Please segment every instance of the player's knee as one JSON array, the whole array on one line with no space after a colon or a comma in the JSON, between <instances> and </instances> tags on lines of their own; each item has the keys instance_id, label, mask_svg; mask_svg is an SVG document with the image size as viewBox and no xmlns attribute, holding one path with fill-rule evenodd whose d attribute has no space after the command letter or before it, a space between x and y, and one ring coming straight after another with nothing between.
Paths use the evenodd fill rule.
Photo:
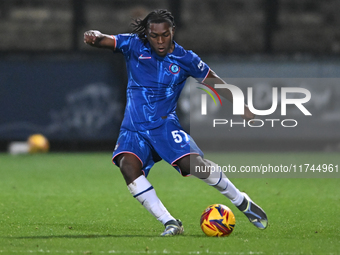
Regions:
<instances>
[{"instance_id":1,"label":"player's knee","mask_svg":"<svg viewBox=\"0 0 340 255\"><path fill-rule=\"evenodd\" d=\"M197 156L193 161L191 165L191 170L192 174L198 178L203 179L205 179L209 177L210 175L210 169L207 165L203 158L199 156Z\"/></svg>"},{"instance_id":2,"label":"player's knee","mask_svg":"<svg viewBox=\"0 0 340 255\"><path fill-rule=\"evenodd\" d=\"M210 173L208 167L207 169L206 164L201 156L197 155L192 155L182 158L178 163L178 164L182 172L183 173L187 174L191 174L201 179L205 179L209 177Z\"/></svg>"},{"instance_id":3,"label":"player's knee","mask_svg":"<svg viewBox=\"0 0 340 255\"><path fill-rule=\"evenodd\" d=\"M118 164L120 168L120 170L127 184L129 184L141 175L142 175L142 169L141 171L142 166L141 162L133 155L127 154L120 156L117 160Z\"/></svg>"}]
</instances>

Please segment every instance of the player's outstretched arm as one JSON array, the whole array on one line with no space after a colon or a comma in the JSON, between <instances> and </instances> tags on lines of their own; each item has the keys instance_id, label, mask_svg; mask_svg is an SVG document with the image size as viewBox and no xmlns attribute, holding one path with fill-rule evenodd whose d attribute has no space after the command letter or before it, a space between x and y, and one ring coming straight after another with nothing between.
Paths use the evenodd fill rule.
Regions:
<instances>
[{"instance_id":1,"label":"player's outstretched arm","mask_svg":"<svg viewBox=\"0 0 340 255\"><path fill-rule=\"evenodd\" d=\"M218 84L228 84L218 76L211 68L204 82L205 83L213 87L214 88L215 86L213 85ZM233 96L230 90L228 89L225 88L221 89L216 89L217 93L223 97L227 99L231 102L233 102ZM247 105L245 103L244 108L244 113L245 113L242 117L246 120L248 121L254 119L255 117L255 115L251 112L250 111Z\"/></svg>"},{"instance_id":2,"label":"player's outstretched arm","mask_svg":"<svg viewBox=\"0 0 340 255\"><path fill-rule=\"evenodd\" d=\"M101 48L105 48L114 50L116 45L115 39L111 36L106 34L102 34L100 31L94 30L89 30L84 33L84 43L85 43L91 46Z\"/></svg>"}]
</instances>

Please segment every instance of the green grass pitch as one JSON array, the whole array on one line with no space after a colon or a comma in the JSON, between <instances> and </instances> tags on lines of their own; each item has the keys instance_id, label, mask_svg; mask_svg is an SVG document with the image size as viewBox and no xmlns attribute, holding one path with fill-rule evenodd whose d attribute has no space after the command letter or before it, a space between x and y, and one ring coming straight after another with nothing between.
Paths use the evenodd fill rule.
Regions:
<instances>
[{"instance_id":1,"label":"green grass pitch","mask_svg":"<svg viewBox=\"0 0 340 255\"><path fill-rule=\"evenodd\" d=\"M118 168L111 163L111 152L105 153L55 153L13 156L6 154L0 154L0 254L234 254L338 254L340 250L340 187L339 178L233 178L232 180L239 189L246 192L268 213L269 227L262 231L257 229L224 197L201 181L192 177L183 178L170 166L163 162L157 163L148 178L155 188L156 192L170 212L176 217L181 219L185 228L185 235L166 238L158 236L164 229L129 193ZM288 153L284 154L272 153L227 153L225 154L208 154L207 157L220 162L231 160L234 164L240 164L244 161L260 164L267 161L303 164L308 162L340 164L339 153ZM206 237L201 230L199 224L200 216L205 207L213 203L223 203L232 209L236 218L236 225L233 233L228 237L220 238Z\"/></svg>"}]
</instances>

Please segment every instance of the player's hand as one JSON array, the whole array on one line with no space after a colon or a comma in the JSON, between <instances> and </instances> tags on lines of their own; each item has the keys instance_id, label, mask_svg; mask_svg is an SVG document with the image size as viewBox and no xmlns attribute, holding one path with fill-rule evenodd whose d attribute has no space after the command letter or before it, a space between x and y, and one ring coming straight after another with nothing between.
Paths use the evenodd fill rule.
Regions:
<instances>
[{"instance_id":1,"label":"player's hand","mask_svg":"<svg viewBox=\"0 0 340 255\"><path fill-rule=\"evenodd\" d=\"M242 115L242 118L246 120L246 121L250 121L254 119L255 118L255 114L252 113L249 109L247 105L245 105L244 110L244 115Z\"/></svg>"},{"instance_id":2,"label":"player's hand","mask_svg":"<svg viewBox=\"0 0 340 255\"><path fill-rule=\"evenodd\" d=\"M84 33L84 43L92 46L96 46L96 42L97 44L104 36L100 31L94 30L89 30Z\"/></svg>"}]
</instances>

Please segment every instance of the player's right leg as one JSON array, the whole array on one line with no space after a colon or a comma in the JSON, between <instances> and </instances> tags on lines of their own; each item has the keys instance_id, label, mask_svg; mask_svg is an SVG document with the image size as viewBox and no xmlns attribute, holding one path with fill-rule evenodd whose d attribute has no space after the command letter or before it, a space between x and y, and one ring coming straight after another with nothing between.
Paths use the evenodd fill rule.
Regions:
<instances>
[{"instance_id":1,"label":"player's right leg","mask_svg":"<svg viewBox=\"0 0 340 255\"><path fill-rule=\"evenodd\" d=\"M159 221L165 226L165 231L161 234L164 236L169 236L183 233L183 228L180 221L178 221L173 217L171 215L164 206L158 197L153 187L146 178L150 169L154 163L151 153L150 147L143 140L143 138L139 138L137 132L126 132L128 133L121 132L117 142L117 147L113 154L112 161L119 167L131 194ZM136 143L138 139L140 140Z\"/></svg>"},{"instance_id":2,"label":"player's right leg","mask_svg":"<svg viewBox=\"0 0 340 255\"><path fill-rule=\"evenodd\" d=\"M173 217L171 215L164 206L160 200L157 196L155 191L153 187L143 174L142 169L142 165L140 161L133 154L123 153L117 156L115 160L119 166L122 173L127 184L127 186L131 194L159 221L165 226L165 231L160 235L165 236L170 236L177 235L183 233L183 227L181 222Z\"/></svg>"},{"instance_id":3,"label":"player's right leg","mask_svg":"<svg viewBox=\"0 0 340 255\"><path fill-rule=\"evenodd\" d=\"M115 160L116 162L119 167L122 174L127 185L131 184L132 182L142 175L143 175L142 169L142 165L141 163L135 155L128 153L123 153L116 156Z\"/></svg>"}]
</instances>

